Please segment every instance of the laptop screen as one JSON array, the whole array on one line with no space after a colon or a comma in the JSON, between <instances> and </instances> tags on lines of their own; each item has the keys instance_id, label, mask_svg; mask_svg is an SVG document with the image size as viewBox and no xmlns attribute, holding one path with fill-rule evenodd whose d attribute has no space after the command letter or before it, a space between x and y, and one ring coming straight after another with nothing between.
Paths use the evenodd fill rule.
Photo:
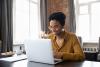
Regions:
<instances>
[{"instance_id":1,"label":"laptop screen","mask_svg":"<svg viewBox=\"0 0 100 67\"><path fill-rule=\"evenodd\" d=\"M50 39L38 39L34 40L26 40L25 42L25 46L26 54L28 58L29 61L32 61L45 63L54 64L54 60L52 48L52 44Z\"/></svg>"}]
</instances>

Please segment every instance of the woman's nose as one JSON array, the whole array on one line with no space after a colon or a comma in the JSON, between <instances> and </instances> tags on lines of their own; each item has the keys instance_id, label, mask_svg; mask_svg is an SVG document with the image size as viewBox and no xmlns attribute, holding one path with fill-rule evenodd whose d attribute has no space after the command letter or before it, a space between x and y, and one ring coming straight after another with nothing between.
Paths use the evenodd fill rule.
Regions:
<instances>
[{"instance_id":1,"label":"woman's nose","mask_svg":"<svg viewBox=\"0 0 100 67\"><path fill-rule=\"evenodd\" d=\"M52 32L55 32L56 30L57 29L52 29Z\"/></svg>"}]
</instances>

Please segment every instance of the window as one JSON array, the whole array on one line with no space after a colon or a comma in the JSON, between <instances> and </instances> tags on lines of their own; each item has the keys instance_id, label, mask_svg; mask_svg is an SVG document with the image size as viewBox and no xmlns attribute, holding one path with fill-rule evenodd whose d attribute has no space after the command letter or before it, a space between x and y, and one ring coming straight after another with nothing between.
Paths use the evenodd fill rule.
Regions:
<instances>
[{"instance_id":1,"label":"window","mask_svg":"<svg viewBox=\"0 0 100 67\"><path fill-rule=\"evenodd\" d=\"M85 42L98 42L100 35L100 30L99 32L100 26L100 22L99 24L100 20L99 18L100 16L100 0L75 0L76 14L76 18L77 22L76 25L77 23L76 27L77 25L76 32L77 35L82 37L84 43Z\"/></svg>"},{"instance_id":2,"label":"window","mask_svg":"<svg viewBox=\"0 0 100 67\"><path fill-rule=\"evenodd\" d=\"M96 0L78 0L79 4L87 3L95 1L98 1Z\"/></svg>"},{"instance_id":3,"label":"window","mask_svg":"<svg viewBox=\"0 0 100 67\"><path fill-rule=\"evenodd\" d=\"M80 6L80 8L79 9L81 10L79 10L80 14L88 14L88 6L86 5L84 6Z\"/></svg>"},{"instance_id":4,"label":"window","mask_svg":"<svg viewBox=\"0 0 100 67\"><path fill-rule=\"evenodd\" d=\"M92 35L91 33L92 40L98 40L98 37L100 37L100 29L99 31L100 27L100 2L96 3L93 3L91 6L91 15L92 13L91 20L91 29L92 29L91 31Z\"/></svg>"},{"instance_id":5,"label":"window","mask_svg":"<svg viewBox=\"0 0 100 67\"><path fill-rule=\"evenodd\" d=\"M39 0L14 0L13 15L13 20L14 18L13 23L13 43L16 44L23 44L24 40L28 38L35 39L33 38L38 38L39 37L40 25L39 21L40 23L39 18L40 17L39 14L40 14L39 11Z\"/></svg>"}]
</instances>

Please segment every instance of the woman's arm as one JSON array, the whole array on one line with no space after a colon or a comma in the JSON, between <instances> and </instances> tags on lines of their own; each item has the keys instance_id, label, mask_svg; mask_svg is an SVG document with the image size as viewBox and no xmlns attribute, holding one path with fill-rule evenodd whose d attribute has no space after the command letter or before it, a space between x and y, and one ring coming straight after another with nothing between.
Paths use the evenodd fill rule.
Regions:
<instances>
[{"instance_id":1,"label":"woman's arm","mask_svg":"<svg viewBox=\"0 0 100 67\"><path fill-rule=\"evenodd\" d=\"M72 48L74 52L72 53L70 53L62 52L63 56L62 54L62 59L65 60L78 61L84 60L85 58L85 56L82 50L79 42L76 36L74 36L73 39L73 43Z\"/></svg>"}]
</instances>

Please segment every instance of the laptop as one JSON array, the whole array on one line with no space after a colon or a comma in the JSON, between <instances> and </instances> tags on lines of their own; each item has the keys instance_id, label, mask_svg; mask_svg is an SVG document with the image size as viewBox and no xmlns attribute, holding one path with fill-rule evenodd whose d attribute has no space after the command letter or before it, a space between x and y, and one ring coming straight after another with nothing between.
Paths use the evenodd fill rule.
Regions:
<instances>
[{"instance_id":1,"label":"laptop","mask_svg":"<svg viewBox=\"0 0 100 67\"><path fill-rule=\"evenodd\" d=\"M55 67L55 65L51 64L47 64L34 62L28 62L27 65L29 67Z\"/></svg>"},{"instance_id":2,"label":"laptop","mask_svg":"<svg viewBox=\"0 0 100 67\"><path fill-rule=\"evenodd\" d=\"M26 53L28 60L28 61L32 61L37 62L51 64L56 64L62 61L61 59L54 59L52 47L52 43L50 39L36 39L34 40L27 40L24 42L25 46Z\"/></svg>"}]
</instances>

